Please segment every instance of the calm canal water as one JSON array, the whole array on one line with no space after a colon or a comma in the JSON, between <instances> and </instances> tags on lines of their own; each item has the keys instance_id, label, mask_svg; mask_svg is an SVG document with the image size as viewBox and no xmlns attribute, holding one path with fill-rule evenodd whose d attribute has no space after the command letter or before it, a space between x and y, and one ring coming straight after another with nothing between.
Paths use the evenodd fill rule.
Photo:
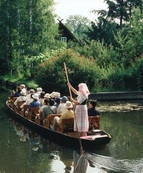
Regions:
<instances>
[{"instance_id":1,"label":"calm canal water","mask_svg":"<svg viewBox=\"0 0 143 173\"><path fill-rule=\"evenodd\" d=\"M80 152L65 148L59 146L47 140L42 138L36 134L30 131L21 125L9 118L9 113L5 105L5 102L9 94L5 91L0 91L0 173L73 173L74 169L76 173L115 173L113 172L122 173L126 173L130 172L143 173L143 111L142 109L143 103L132 104L125 103L122 105L118 103L114 103L114 106L118 105L120 109L121 110L117 112L115 108L113 112L102 112L101 124L101 128L108 132L112 137L111 142L104 148L96 150L92 152L85 152L85 157L80 158ZM113 106L110 102L108 109ZM125 105L126 108L122 110L122 109ZM102 105L101 108L102 111Z\"/></svg>"}]
</instances>

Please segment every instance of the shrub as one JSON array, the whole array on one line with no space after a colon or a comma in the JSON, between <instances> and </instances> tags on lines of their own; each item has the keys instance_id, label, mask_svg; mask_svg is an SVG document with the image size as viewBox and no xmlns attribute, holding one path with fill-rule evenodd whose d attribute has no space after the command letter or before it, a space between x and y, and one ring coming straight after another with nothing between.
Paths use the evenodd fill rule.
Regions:
<instances>
[{"instance_id":1,"label":"shrub","mask_svg":"<svg viewBox=\"0 0 143 173\"><path fill-rule=\"evenodd\" d=\"M95 60L86 58L75 52L71 49L67 49L59 53L59 55L54 57L49 58L43 63L38 67L36 79L37 83L46 91L50 92L54 91L58 91L64 94L68 94L68 89L66 83L66 79L64 71L64 62L65 62L67 66L69 79L71 84L76 88L77 88L78 84L82 82L82 83L86 83L91 91L96 86L97 86L100 75L100 73L96 64Z\"/></svg>"},{"instance_id":2,"label":"shrub","mask_svg":"<svg viewBox=\"0 0 143 173\"><path fill-rule=\"evenodd\" d=\"M125 69L126 68L120 68L118 67L110 73L108 77L107 78L109 82L110 80L110 84L108 83L110 87L117 91L126 91L124 90L133 91L139 91L143 89L143 58L139 58L133 63L132 63L130 67Z\"/></svg>"}]
</instances>

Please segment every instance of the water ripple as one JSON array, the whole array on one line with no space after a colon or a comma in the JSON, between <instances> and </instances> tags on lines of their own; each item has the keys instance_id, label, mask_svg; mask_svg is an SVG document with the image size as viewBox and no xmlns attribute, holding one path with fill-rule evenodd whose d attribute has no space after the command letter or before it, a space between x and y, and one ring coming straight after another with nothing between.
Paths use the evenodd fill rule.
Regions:
<instances>
[{"instance_id":1,"label":"water ripple","mask_svg":"<svg viewBox=\"0 0 143 173\"><path fill-rule=\"evenodd\" d=\"M138 173L136 172L142 173L143 171L143 159L133 160L124 159L120 160L110 157L96 154L92 153L93 154L87 153L85 153L86 158L90 161L91 161L94 166L98 167L103 169L103 168L107 170L115 171L117 172L122 171L127 173L128 172L134 172Z\"/></svg>"}]
</instances>

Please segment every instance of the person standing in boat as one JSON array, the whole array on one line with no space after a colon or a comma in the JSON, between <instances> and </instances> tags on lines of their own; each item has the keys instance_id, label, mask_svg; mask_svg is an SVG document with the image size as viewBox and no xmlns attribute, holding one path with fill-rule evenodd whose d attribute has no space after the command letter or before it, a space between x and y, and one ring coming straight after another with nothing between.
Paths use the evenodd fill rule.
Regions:
<instances>
[{"instance_id":1,"label":"person standing in boat","mask_svg":"<svg viewBox=\"0 0 143 173\"><path fill-rule=\"evenodd\" d=\"M70 100L76 105L75 110L74 128L74 131L76 131L80 132L80 136L86 136L87 134L87 132L89 128L88 116L87 103L88 96L90 93L86 84L84 83L80 83L78 86L79 90L78 91L68 82L67 84L70 89L71 89L73 93L77 95L77 100L76 100L71 97Z\"/></svg>"}]
</instances>

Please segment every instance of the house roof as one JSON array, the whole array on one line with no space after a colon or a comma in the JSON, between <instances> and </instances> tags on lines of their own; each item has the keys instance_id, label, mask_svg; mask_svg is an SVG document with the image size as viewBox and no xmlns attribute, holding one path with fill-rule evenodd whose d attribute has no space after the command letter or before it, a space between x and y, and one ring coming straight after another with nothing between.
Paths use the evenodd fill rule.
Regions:
<instances>
[{"instance_id":1,"label":"house roof","mask_svg":"<svg viewBox=\"0 0 143 173\"><path fill-rule=\"evenodd\" d=\"M78 40L72 33L62 22L62 20L59 20L59 29L60 33L63 37L67 37L67 41L71 40L74 41L78 41Z\"/></svg>"}]
</instances>

